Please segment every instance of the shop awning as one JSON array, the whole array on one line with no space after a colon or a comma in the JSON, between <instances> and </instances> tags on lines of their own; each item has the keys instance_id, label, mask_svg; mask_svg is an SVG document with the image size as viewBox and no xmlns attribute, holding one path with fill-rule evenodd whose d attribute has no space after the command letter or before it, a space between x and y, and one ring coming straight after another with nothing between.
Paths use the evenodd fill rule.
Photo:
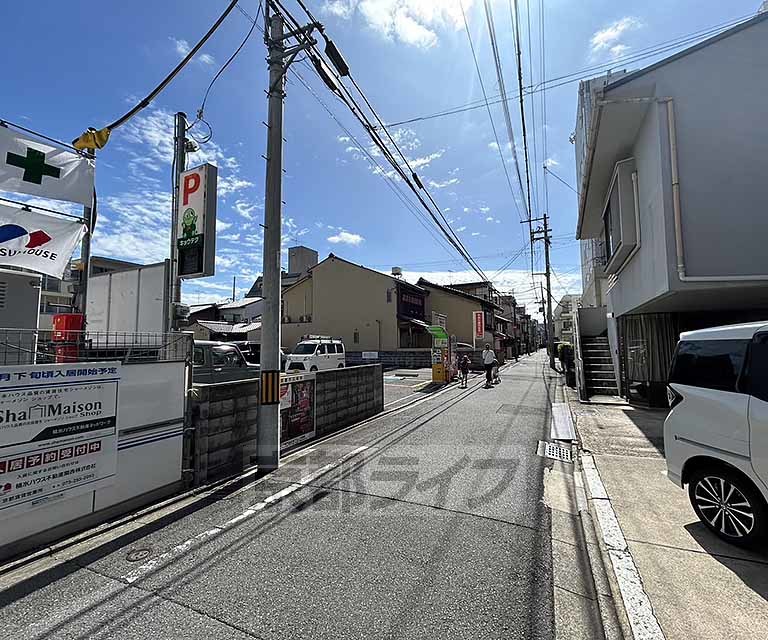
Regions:
<instances>
[{"instance_id":1,"label":"shop awning","mask_svg":"<svg viewBox=\"0 0 768 640\"><path fill-rule=\"evenodd\" d=\"M430 325L423 321L412 318L409 318L400 316L399 318L400 322L407 323L419 328L422 330L427 331Z\"/></svg>"}]
</instances>

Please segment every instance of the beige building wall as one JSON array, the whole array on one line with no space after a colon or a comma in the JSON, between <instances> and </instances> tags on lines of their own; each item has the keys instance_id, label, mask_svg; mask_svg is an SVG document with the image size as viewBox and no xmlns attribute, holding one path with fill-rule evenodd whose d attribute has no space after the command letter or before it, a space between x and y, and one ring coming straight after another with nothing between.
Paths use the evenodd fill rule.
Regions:
<instances>
[{"instance_id":1,"label":"beige building wall","mask_svg":"<svg viewBox=\"0 0 768 640\"><path fill-rule=\"evenodd\" d=\"M482 310L481 303L426 286L429 292L427 299L427 319L430 323L432 311L447 315L446 328L449 335L456 335L459 343L473 344L473 312ZM486 338L492 339L491 334L486 332ZM480 340L477 345L480 347Z\"/></svg>"},{"instance_id":2,"label":"beige building wall","mask_svg":"<svg viewBox=\"0 0 768 640\"><path fill-rule=\"evenodd\" d=\"M291 351L302 335L310 334L329 335L342 338L348 351L386 351L399 349L396 282L388 276L356 266L335 258L330 258L313 267L311 278L284 292L284 316L289 316L292 321L303 315L311 315L311 322L297 323L283 323L282 345ZM387 289L391 290L388 303Z\"/></svg>"}]
</instances>

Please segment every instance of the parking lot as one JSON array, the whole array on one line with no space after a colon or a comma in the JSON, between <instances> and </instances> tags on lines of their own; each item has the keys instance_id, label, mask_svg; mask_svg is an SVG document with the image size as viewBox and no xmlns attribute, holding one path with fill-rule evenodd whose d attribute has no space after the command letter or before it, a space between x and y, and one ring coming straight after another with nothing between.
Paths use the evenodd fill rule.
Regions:
<instances>
[{"instance_id":1,"label":"parking lot","mask_svg":"<svg viewBox=\"0 0 768 640\"><path fill-rule=\"evenodd\" d=\"M430 367L421 369L403 369L384 372L384 399L385 407L390 407L398 403L404 404L417 398L414 394L422 394L431 390L430 385L432 381L432 371Z\"/></svg>"}]
</instances>

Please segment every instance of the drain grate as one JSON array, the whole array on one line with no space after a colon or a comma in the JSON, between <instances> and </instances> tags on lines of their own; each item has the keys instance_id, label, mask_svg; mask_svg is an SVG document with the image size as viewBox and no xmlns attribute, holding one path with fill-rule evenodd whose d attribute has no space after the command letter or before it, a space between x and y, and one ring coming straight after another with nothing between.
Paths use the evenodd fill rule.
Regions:
<instances>
[{"instance_id":1,"label":"drain grate","mask_svg":"<svg viewBox=\"0 0 768 640\"><path fill-rule=\"evenodd\" d=\"M565 446L543 441L539 441L538 444L537 454L540 456L564 462L573 463L571 446Z\"/></svg>"}]
</instances>

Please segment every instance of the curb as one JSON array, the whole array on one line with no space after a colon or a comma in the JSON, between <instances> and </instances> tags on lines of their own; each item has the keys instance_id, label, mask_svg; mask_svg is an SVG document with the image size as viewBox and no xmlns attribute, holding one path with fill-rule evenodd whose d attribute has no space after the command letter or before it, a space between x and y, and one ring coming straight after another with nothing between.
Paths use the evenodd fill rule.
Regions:
<instances>
[{"instance_id":1,"label":"curb","mask_svg":"<svg viewBox=\"0 0 768 640\"><path fill-rule=\"evenodd\" d=\"M651 601L644 589L641 577L633 559L607 492L590 453L581 449L577 422L572 409L572 400L565 394L578 440L574 445L574 466L580 480L580 494L585 503L579 506L580 520L586 537L597 545L598 553L587 544L588 555L594 572L604 576L611 595L612 607L608 608L598 596L598 606L608 640L665 640L665 636L654 614ZM614 630L610 636L608 630Z\"/></svg>"}]
</instances>

